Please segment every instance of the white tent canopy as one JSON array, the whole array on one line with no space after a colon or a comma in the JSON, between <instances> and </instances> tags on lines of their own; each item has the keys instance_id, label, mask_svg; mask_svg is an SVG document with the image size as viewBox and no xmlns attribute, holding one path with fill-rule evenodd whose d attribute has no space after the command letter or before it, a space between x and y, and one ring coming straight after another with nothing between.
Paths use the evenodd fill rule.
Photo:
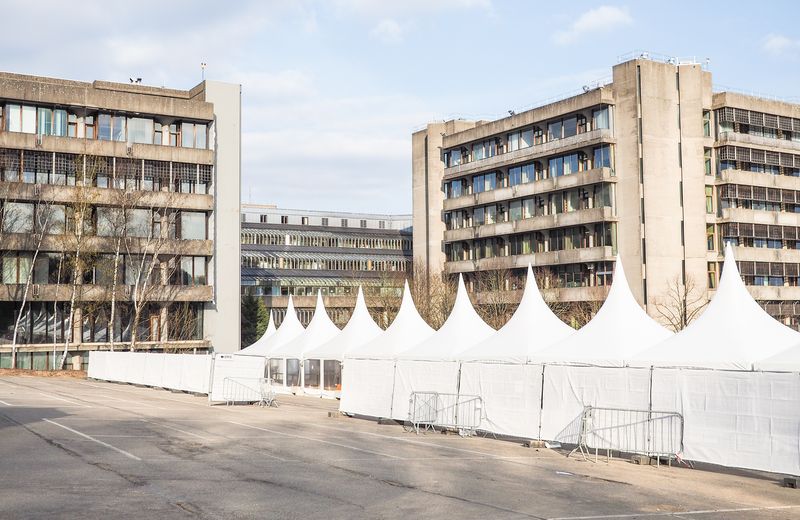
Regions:
<instances>
[{"instance_id":1,"label":"white tent canopy","mask_svg":"<svg viewBox=\"0 0 800 520\"><path fill-rule=\"evenodd\" d=\"M290 294L286 313L280 327L274 330L273 319L271 319L267 330L263 336L254 344L238 352L237 354L246 355L268 357L271 351L293 340L302 333L304 329L296 314L291 296ZM274 333L268 335L271 326Z\"/></svg>"},{"instance_id":2,"label":"white tent canopy","mask_svg":"<svg viewBox=\"0 0 800 520\"><path fill-rule=\"evenodd\" d=\"M486 340L465 351L461 357L464 360L478 360L521 363L526 363L533 354L575 333L574 329L565 324L551 310L540 294L531 265L529 265L524 293L514 314L500 330Z\"/></svg>"},{"instance_id":3,"label":"white tent canopy","mask_svg":"<svg viewBox=\"0 0 800 520\"><path fill-rule=\"evenodd\" d=\"M341 331L338 328L330 319L325 309L321 293L318 290L315 310L312 318L307 328L299 335L284 344L273 349L269 354L269 358L283 358L302 359L306 352L319 346L331 339Z\"/></svg>"},{"instance_id":4,"label":"white tent canopy","mask_svg":"<svg viewBox=\"0 0 800 520\"><path fill-rule=\"evenodd\" d=\"M407 281L404 286L403 296L400 307L394 320L386 330L367 343L346 352L345 357L352 358L390 359L395 357L401 352L424 341L436 332L420 316L414 303Z\"/></svg>"},{"instance_id":5,"label":"white tent canopy","mask_svg":"<svg viewBox=\"0 0 800 520\"><path fill-rule=\"evenodd\" d=\"M751 370L757 361L775 355L800 343L800 334L778 322L763 310L748 292L740 276L735 260L732 247L728 245L725 251L725 260L718 290L703 314L675 336L637 355L631 363L638 366L691 367L737 370Z\"/></svg>"},{"instance_id":6,"label":"white tent canopy","mask_svg":"<svg viewBox=\"0 0 800 520\"><path fill-rule=\"evenodd\" d=\"M639 306L630 290L621 261L617 256L613 282L607 298L593 319L573 335L542 351L534 354L534 361L557 363L602 366L625 366L627 360L637 353L670 337L673 333L657 323Z\"/></svg>"},{"instance_id":7,"label":"white tent canopy","mask_svg":"<svg viewBox=\"0 0 800 520\"><path fill-rule=\"evenodd\" d=\"M459 360L461 353L489 337L497 331L483 321L472 306L461 275L460 274L457 292L453 308L447 319L440 329L427 339L400 354L397 358L423 360Z\"/></svg>"},{"instance_id":8,"label":"white tent canopy","mask_svg":"<svg viewBox=\"0 0 800 520\"><path fill-rule=\"evenodd\" d=\"M347 352L366 343L381 334L382 330L373 320L367 308L361 287L359 286L355 307L347 325L335 336L330 340L316 348L305 353L304 357L308 359L337 360L341 361Z\"/></svg>"},{"instance_id":9,"label":"white tent canopy","mask_svg":"<svg viewBox=\"0 0 800 520\"><path fill-rule=\"evenodd\" d=\"M798 344L769 357L756 362L755 366L755 370L772 371L800 372L800 344Z\"/></svg>"},{"instance_id":10,"label":"white tent canopy","mask_svg":"<svg viewBox=\"0 0 800 520\"><path fill-rule=\"evenodd\" d=\"M265 347L259 347L259 345L266 345L268 340L271 336L275 334L276 330L274 323L274 320L270 312L270 319L267 327L265 331L260 338L253 343L249 346L241 350L240 353L246 353L252 349L252 351L256 351L260 350Z\"/></svg>"}]
</instances>

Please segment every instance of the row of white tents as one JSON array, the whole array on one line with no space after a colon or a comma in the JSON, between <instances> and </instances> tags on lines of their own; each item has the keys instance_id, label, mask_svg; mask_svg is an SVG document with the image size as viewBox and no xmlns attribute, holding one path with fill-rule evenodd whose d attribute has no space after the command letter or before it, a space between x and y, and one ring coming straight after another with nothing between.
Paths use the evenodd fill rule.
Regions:
<instances>
[{"instance_id":1,"label":"row of white tents","mask_svg":"<svg viewBox=\"0 0 800 520\"><path fill-rule=\"evenodd\" d=\"M498 434L574 442L574 425L586 405L632 410L669 410L683 414L686 458L728 465L800 474L800 334L770 317L750 296L736 268L731 247L727 248L719 289L701 316L676 335L648 317L632 296L619 259L608 298L591 321L577 331L560 322L543 300L530 270L521 303L512 318L497 332L486 324L473 309L461 279L452 311L443 326L435 332L418 314L406 286L400 310L392 324L384 332L371 320L360 290L352 318L341 331L329 319L319 295L314 316L306 329L298 322L290 299L285 320L277 330L270 328L261 339L238 354L266 359L269 376L285 389L296 388L309 393L341 397L340 409L347 413L404 420L408 417L411 392L424 391L481 396L485 418L480 428Z\"/></svg>"}]
</instances>

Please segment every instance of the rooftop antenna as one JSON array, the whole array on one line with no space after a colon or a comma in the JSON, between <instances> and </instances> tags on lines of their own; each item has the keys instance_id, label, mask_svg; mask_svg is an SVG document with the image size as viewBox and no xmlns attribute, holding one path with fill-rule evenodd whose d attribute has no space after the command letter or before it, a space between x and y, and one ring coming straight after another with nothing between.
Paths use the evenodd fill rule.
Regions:
<instances>
[{"instance_id":1,"label":"rooftop antenna","mask_svg":"<svg viewBox=\"0 0 800 520\"><path fill-rule=\"evenodd\" d=\"M202 62L200 63L201 71L201 81L204 81L205 79L205 70L207 66L207 64L206 62Z\"/></svg>"}]
</instances>

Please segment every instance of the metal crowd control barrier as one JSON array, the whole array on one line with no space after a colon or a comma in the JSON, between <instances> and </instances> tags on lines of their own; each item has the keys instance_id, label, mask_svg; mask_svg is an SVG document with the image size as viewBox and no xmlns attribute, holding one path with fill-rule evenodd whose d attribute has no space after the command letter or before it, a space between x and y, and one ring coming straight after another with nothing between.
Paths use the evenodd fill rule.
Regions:
<instances>
[{"instance_id":1,"label":"metal crowd control barrier","mask_svg":"<svg viewBox=\"0 0 800 520\"><path fill-rule=\"evenodd\" d=\"M411 392L409 403L409 421L417 434L422 430L430 430L434 431L438 428L455 430L462 436L470 436L475 434L481 424L483 410L482 397L473 395L466 395L431 392Z\"/></svg>"},{"instance_id":2,"label":"metal crowd control barrier","mask_svg":"<svg viewBox=\"0 0 800 520\"><path fill-rule=\"evenodd\" d=\"M238 403L247 403L252 402L262 406L277 406L276 394L272 386L272 379L266 378L253 378L227 377L223 379L223 398L227 405Z\"/></svg>"},{"instance_id":3,"label":"metal crowd control barrier","mask_svg":"<svg viewBox=\"0 0 800 520\"><path fill-rule=\"evenodd\" d=\"M679 460L683 450L684 421L682 415L676 412L607 408L586 406L581 417L579 444L570 454L579 450L586 460L593 449L596 463L599 451L605 451L607 460L611 458L612 451L644 455L656 459L656 465L660 465L661 457L667 458L670 465L673 459Z\"/></svg>"}]
</instances>

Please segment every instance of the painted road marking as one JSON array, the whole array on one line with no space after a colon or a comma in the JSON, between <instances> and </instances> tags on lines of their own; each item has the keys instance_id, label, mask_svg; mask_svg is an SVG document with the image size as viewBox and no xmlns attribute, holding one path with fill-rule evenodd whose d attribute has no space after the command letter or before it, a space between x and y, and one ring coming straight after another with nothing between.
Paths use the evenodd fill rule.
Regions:
<instances>
[{"instance_id":1,"label":"painted road marking","mask_svg":"<svg viewBox=\"0 0 800 520\"><path fill-rule=\"evenodd\" d=\"M137 461L141 461L142 459L126 451L111 445L93 437L86 434L78 431L52 420L44 418L44 421L57 426L89 440L108 448L113 450L127 457Z\"/></svg>"}]
</instances>

